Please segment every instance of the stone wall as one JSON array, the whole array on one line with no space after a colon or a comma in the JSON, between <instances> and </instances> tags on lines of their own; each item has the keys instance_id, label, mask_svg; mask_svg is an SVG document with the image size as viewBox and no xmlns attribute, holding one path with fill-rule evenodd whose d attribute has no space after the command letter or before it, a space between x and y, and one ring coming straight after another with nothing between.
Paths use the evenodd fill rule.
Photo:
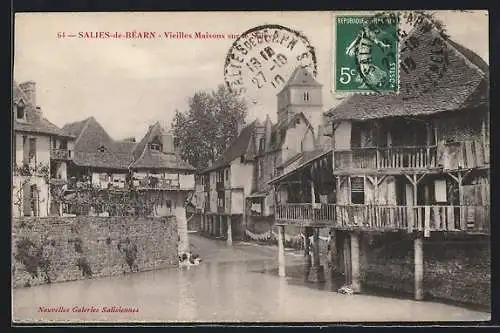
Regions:
<instances>
[{"instance_id":1,"label":"stone wall","mask_svg":"<svg viewBox=\"0 0 500 333\"><path fill-rule=\"evenodd\" d=\"M116 275L126 272L152 270L178 265L178 256L177 252L178 240L176 219L172 217L139 218L131 217L98 217L80 216L78 217L55 217L14 219L12 227L12 268L13 286L18 287Z\"/></svg>"},{"instance_id":2,"label":"stone wall","mask_svg":"<svg viewBox=\"0 0 500 333\"><path fill-rule=\"evenodd\" d=\"M424 239L423 249L424 257L424 297L485 306L490 306L491 273L490 268L491 257L490 253L489 238L481 236L447 235L436 233ZM407 235L400 233L391 233L380 235L368 234L360 234L360 270L362 285L369 288L378 288L391 290L410 295L414 294L414 255L413 240ZM339 258L339 270L343 273L342 243L343 233L339 233L337 247Z\"/></svg>"}]
</instances>

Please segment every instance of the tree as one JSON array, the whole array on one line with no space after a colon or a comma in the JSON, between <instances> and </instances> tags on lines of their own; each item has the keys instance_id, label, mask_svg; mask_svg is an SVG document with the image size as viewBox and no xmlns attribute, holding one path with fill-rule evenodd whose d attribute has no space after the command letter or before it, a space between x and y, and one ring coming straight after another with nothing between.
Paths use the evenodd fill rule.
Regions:
<instances>
[{"instance_id":1,"label":"tree","mask_svg":"<svg viewBox=\"0 0 500 333\"><path fill-rule=\"evenodd\" d=\"M221 157L227 146L238 136L238 127L244 125L247 112L247 106L244 100L243 100L233 93L224 85L219 85L217 89L209 93L205 92L196 92L193 96L189 98L189 109L185 112L180 112L176 110L172 124L173 133L176 146L179 147L182 158L190 162L190 164L199 169L207 167L210 160L214 161Z\"/></svg>"}]
</instances>

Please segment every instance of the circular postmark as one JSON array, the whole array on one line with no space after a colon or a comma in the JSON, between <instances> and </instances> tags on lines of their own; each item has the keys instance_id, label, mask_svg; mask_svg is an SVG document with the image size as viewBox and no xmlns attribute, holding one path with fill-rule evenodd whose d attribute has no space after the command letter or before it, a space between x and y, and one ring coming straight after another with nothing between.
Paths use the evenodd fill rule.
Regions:
<instances>
[{"instance_id":1,"label":"circular postmark","mask_svg":"<svg viewBox=\"0 0 500 333\"><path fill-rule=\"evenodd\" d=\"M399 64L398 68L403 74L403 78L399 84L399 91L403 93L403 98L410 98L419 96L430 91L439 85L439 81L445 74L448 64L448 51L446 42L447 36L443 24L430 13L419 11L412 12L384 12L375 14L368 24L364 26L360 33L364 34L371 43L382 45L395 41L399 44ZM377 91L377 83L370 75L377 71L364 62L363 54L359 51L355 58L363 80L372 90ZM376 39L380 32L389 32L384 39ZM389 60L393 60L392 54L388 53ZM391 61L383 61L386 66ZM396 29L393 28L396 23Z\"/></svg>"},{"instance_id":2,"label":"circular postmark","mask_svg":"<svg viewBox=\"0 0 500 333\"><path fill-rule=\"evenodd\" d=\"M274 92L281 90L295 69L303 66L315 78L317 74L317 61L314 47L310 43L307 37L298 31L279 25L261 25L248 30L242 34L231 46L226 56L224 68L224 80L230 91L239 95L244 94L251 98L256 98L267 88Z\"/></svg>"}]
</instances>

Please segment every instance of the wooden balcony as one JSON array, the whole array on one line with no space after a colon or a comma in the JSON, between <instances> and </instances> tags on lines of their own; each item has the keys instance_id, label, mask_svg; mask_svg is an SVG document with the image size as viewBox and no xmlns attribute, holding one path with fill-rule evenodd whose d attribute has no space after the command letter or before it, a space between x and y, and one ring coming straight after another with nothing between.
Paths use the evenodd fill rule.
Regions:
<instances>
[{"instance_id":1,"label":"wooden balcony","mask_svg":"<svg viewBox=\"0 0 500 333\"><path fill-rule=\"evenodd\" d=\"M437 150L436 146L415 146L411 147L390 147L368 148L357 148L347 151L336 151L334 157L336 170L369 169L375 170L386 169L426 169L438 167L437 158Z\"/></svg>"},{"instance_id":2,"label":"wooden balcony","mask_svg":"<svg viewBox=\"0 0 500 333\"><path fill-rule=\"evenodd\" d=\"M169 179L165 179L154 177L148 177L143 179L133 181L135 188L142 189L146 189L169 190L173 190L180 189L180 182L177 180Z\"/></svg>"},{"instance_id":3,"label":"wooden balcony","mask_svg":"<svg viewBox=\"0 0 500 333\"><path fill-rule=\"evenodd\" d=\"M69 151L66 149L53 149L53 147L50 151L50 158L53 160L68 160L70 159L69 155Z\"/></svg>"},{"instance_id":4,"label":"wooden balcony","mask_svg":"<svg viewBox=\"0 0 500 333\"><path fill-rule=\"evenodd\" d=\"M437 205L415 206L358 205L314 204L307 204L292 204L278 205L276 211L276 223L283 225L316 226L330 226L338 229L374 231L406 231L410 232L419 231L426 233L433 231L462 232L488 234L490 230L490 206L443 206Z\"/></svg>"}]
</instances>

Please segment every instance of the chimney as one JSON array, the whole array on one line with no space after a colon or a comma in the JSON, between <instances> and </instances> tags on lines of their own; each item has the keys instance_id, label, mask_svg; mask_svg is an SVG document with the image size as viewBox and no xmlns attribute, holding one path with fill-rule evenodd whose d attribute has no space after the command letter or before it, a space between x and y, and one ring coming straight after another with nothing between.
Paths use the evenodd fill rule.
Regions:
<instances>
[{"instance_id":1,"label":"chimney","mask_svg":"<svg viewBox=\"0 0 500 333\"><path fill-rule=\"evenodd\" d=\"M33 109L33 110L26 113L26 118L28 122L36 122L41 120L42 118L43 117L41 108L38 106Z\"/></svg>"},{"instance_id":2,"label":"chimney","mask_svg":"<svg viewBox=\"0 0 500 333\"><path fill-rule=\"evenodd\" d=\"M166 153L175 153L173 138L173 136L171 133L165 132L162 135L163 152Z\"/></svg>"},{"instance_id":3,"label":"chimney","mask_svg":"<svg viewBox=\"0 0 500 333\"><path fill-rule=\"evenodd\" d=\"M34 107L37 105L36 94L36 83L33 81L28 81L19 84L19 87L23 92L27 98L28 99L27 104L28 104Z\"/></svg>"}]
</instances>

